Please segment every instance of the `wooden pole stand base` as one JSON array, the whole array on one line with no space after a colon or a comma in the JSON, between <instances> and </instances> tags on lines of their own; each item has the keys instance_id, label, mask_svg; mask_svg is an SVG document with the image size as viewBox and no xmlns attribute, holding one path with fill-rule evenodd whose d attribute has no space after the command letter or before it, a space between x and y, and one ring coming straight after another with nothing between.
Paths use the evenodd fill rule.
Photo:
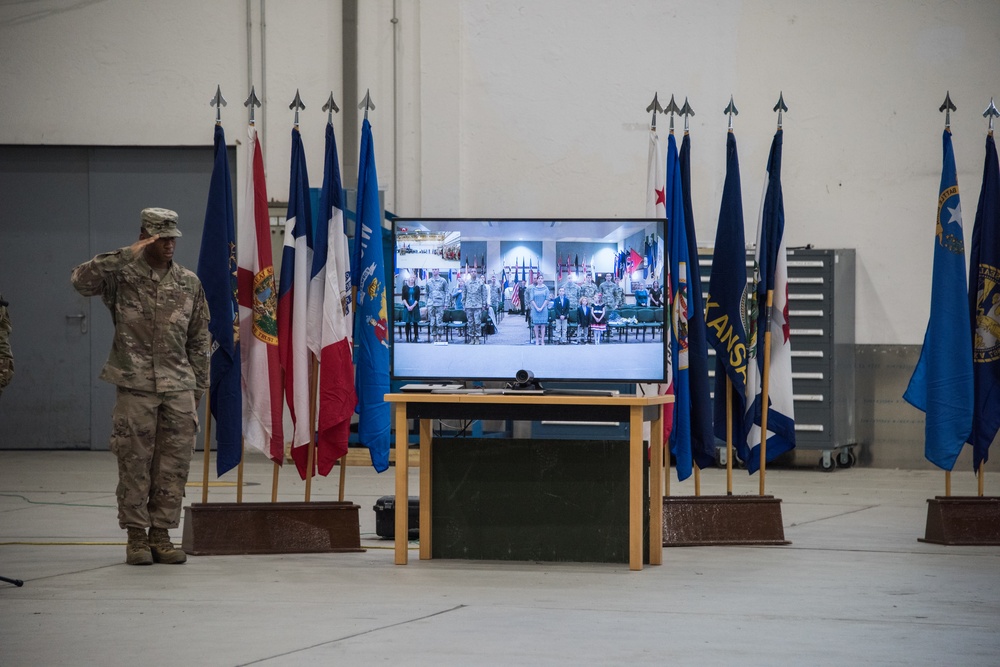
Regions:
<instances>
[{"instance_id":1,"label":"wooden pole stand base","mask_svg":"<svg viewBox=\"0 0 1000 667\"><path fill-rule=\"evenodd\" d=\"M928 511L924 538L917 538L922 542L946 545L968 545L995 546L1000 545L1000 497L972 496L939 496L928 500Z\"/></svg>"},{"instance_id":2,"label":"wooden pole stand base","mask_svg":"<svg viewBox=\"0 0 1000 667\"><path fill-rule=\"evenodd\" d=\"M664 497L663 502L663 546L785 545L790 544L784 537L780 501L772 496L694 496L690 497Z\"/></svg>"},{"instance_id":3,"label":"wooden pole stand base","mask_svg":"<svg viewBox=\"0 0 1000 667\"><path fill-rule=\"evenodd\" d=\"M274 503L205 503L193 504L185 508L182 545L185 552L191 555L224 555L335 552L363 552L360 543L359 505L347 502L278 502Z\"/></svg>"}]
</instances>

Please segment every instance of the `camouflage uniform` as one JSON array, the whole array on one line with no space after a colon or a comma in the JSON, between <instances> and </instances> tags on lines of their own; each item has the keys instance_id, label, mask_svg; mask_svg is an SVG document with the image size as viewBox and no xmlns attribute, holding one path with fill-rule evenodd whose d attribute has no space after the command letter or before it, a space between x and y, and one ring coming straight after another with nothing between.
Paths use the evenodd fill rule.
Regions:
<instances>
[{"instance_id":1,"label":"camouflage uniform","mask_svg":"<svg viewBox=\"0 0 1000 667\"><path fill-rule=\"evenodd\" d=\"M444 336L443 315L449 300L448 280L439 275L427 279L426 286L426 293L430 331L434 341Z\"/></svg>"},{"instance_id":2,"label":"camouflage uniform","mask_svg":"<svg viewBox=\"0 0 1000 667\"><path fill-rule=\"evenodd\" d=\"M580 285L577 301L579 306L579 299L585 297L588 299L588 304L593 305L594 297L598 290L596 285L588 278L584 283Z\"/></svg>"},{"instance_id":3,"label":"camouflage uniform","mask_svg":"<svg viewBox=\"0 0 1000 667\"><path fill-rule=\"evenodd\" d=\"M489 292L486 284L477 274L469 282L462 284L464 310L466 314L467 326L467 331L474 345L478 342L481 335L481 320L484 307L488 306Z\"/></svg>"},{"instance_id":4,"label":"camouflage uniform","mask_svg":"<svg viewBox=\"0 0 1000 667\"><path fill-rule=\"evenodd\" d=\"M0 395L4 389L11 382L14 372L14 362L9 339L12 328L11 322L7 308L7 302L3 300L2 294L0 294Z\"/></svg>"},{"instance_id":5,"label":"camouflage uniform","mask_svg":"<svg viewBox=\"0 0 1000 667\"><path fill-rule=\"evenodd\" d=\"M609 311L617 309L618 305L617 294L620 288L615 283L613 280L606 280L599 285L599 290L602 294L604 303L607 307Z\"/></svg>"},{"instance_id":6,"label":"camouflage uniform","mask_svg":"<svg viewBox=\"0 0 1000 667\"><path fill-rule=\"evenodd\" d=\"M574 280L569 280L564 285L564 293L569 301L571 311L575 310L579 305L580 287Z\"/></svg>"},{"instance_id":7,"label":"camouflage uniform","mask_svg":"<svg viewBox=\"0 0 1000 667\"><path fill-rule=\"evenodd\" d=\"M209 383L209 313L203 289L197 275L174 262L161 274L149 266L143 254L136 256L130 247L99 255L74 269L71 279L76 290L87 297L100 295L111 312L115 330L111 353L99 377L118 386L110 446L119 462L118 506L119 523L122 528L177 528L198 422L196 405ZM177 237L175 213L172 225L149 225L145 218L143 227L152 234Z\"/></svg>"}]
</instances>

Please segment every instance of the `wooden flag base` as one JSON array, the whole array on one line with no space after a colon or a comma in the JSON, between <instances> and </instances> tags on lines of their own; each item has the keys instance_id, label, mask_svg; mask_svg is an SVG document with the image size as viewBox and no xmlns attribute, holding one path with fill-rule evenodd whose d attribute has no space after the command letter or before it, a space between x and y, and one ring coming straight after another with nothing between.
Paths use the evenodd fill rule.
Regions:
<instances>
[{"instance_id":1,"label":"wooden flag base","mask_svg":"<svg viewBox=\"0 0 1000 667\"><path fill-rule=\"evenodd\" d=\"M359 505L347 502L277 502L273 503L205 503L193 504L185 508L182 545L185 552L191 555L224 555L334 552L363 552L360 543Z\"/></svg>"},{"instance_id":2,"label":"wooden flag base","mask_svg":"<svg viewBox=\"0 0 1000 667\"><path fill-rule=\"evenodd\" d=\"M784 537L780 501L772 496L698 496L694 497L664 497L663 502L663 546L785 545L790 544Z\"/></svg>"},{"instance_id":3,"label":"wooden flag base","mask_svg":"<svg viewBox=\"0 0 1000 667\"><path fill-rule=\"evenodd\" d=\"M939 496L928 500L928 511L924 538L917 538L922 542L946 545L970 545L995 546L1000 545L1000 497L966 496Z\"/></svg>"}]
</instances>

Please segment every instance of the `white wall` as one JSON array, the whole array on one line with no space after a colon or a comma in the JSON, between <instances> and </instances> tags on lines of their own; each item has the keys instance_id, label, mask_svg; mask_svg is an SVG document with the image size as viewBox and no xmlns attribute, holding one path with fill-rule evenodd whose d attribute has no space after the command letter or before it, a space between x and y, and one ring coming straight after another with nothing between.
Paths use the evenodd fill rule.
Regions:
<instances>
[{"instance_id":1,"label":"white wall","mask_svg":"<svg viewBox=\"0 0 1000 667\"><path fill-rule=\"evenodd\" d=\"M947 90L958 107L953 128L969 240L981 178L986 124L981 115L991 96L1000 96L1000 4L994 0L803 2L799 0L688 2L669 0L396 0L394 33L392 0L359 1L357 98L371 88L378 167L388 209L403 215L588 216L642 216L649 116L643 111L654 94L689 98L697 114L691 121L694 206L700 245L712 245L724 175L725 107L732 93L741 112L735 121L742 168L747 237L753 239L765 161L777 117L771 110L782 91L786 102L783 183L789 244L858 248L858 343L920 344L928 315L934 218L940 173L942 116L937 110ZM206 104L219 83L230 102L222 116L231 144L243 137L247 88L247 13L245 0L151 2L42 0L0 5L0 40L6 57L0 71L0 143L193 145L211 143L212 111ZM301 120L314 186L320 184L324 115L320 108L331 90L343 101L341 4L319 0L271 0L264 12L266 77L260 76L260 0L251 1L253 80L266 88L265 147L270 197L286 198L292 97L298 87L308 107ZM341 154L346 183L355 181L357 156ZM339 116L334 122L342 147L346 131Z\"/></svg>"}]
</instances>

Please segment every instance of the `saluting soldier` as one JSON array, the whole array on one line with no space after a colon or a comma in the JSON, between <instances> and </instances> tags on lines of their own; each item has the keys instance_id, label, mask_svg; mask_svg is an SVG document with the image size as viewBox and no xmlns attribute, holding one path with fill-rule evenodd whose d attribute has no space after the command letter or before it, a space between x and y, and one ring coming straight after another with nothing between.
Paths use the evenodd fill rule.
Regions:
<instances>
[{"instance_id":1,"label":"saluting soldier","mask_svg":"<svg viewBox=\"0 0 1000 667\"><path fill-rule=\"evenodd\" d=\"M118 386L110 446L118 461L119 478L117 493L119 526L127 531L126 563L146 566L155 562L177 564L186 562L186 554L171 543L167 529L177 528L198 424L197 406L209 383L210 338L208 329L209 313L205 293L196 274L172 260L178 236L176 212L156 207L142 210L139 240L130 246L101 254L73 269L71 283L83 296L100 296L112 315L114 335L111 351L100 378Z\"/></svg>"}]
</instances>

